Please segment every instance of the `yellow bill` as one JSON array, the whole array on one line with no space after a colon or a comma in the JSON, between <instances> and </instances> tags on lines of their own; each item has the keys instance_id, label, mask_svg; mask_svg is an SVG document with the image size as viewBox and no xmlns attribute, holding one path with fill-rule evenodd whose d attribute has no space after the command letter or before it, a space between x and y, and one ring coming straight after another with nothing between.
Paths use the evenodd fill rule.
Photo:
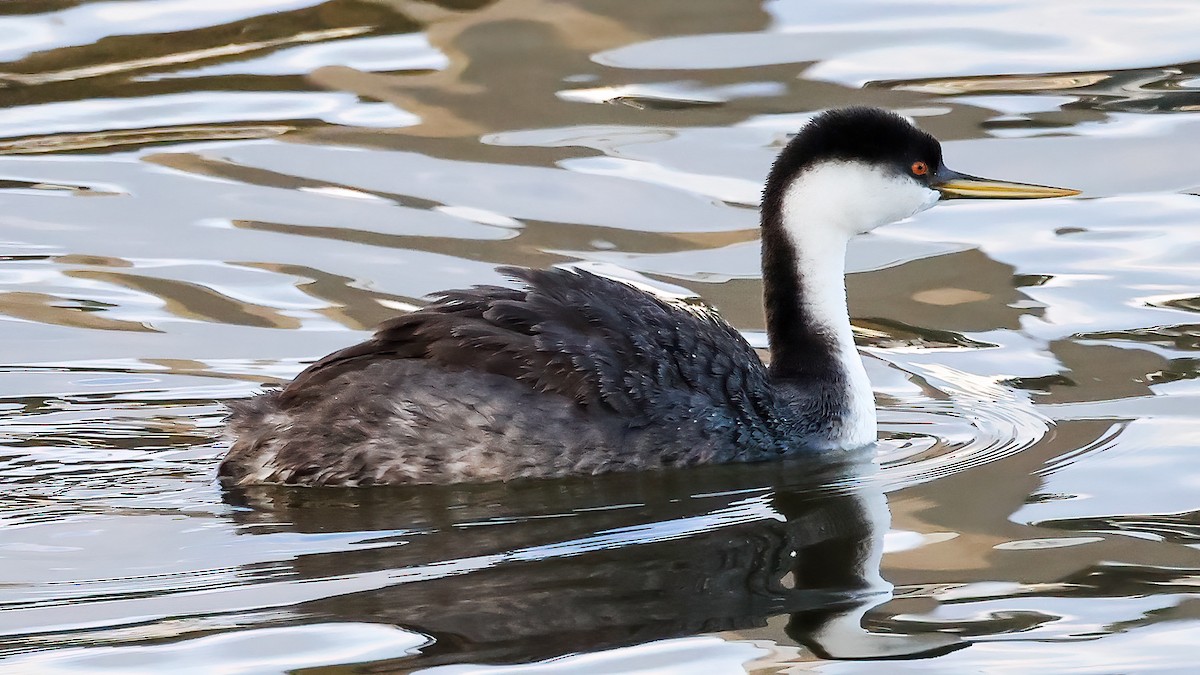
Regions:
<instances>
[{"instance_id":1,"label":"yellow bill","mask_svg":"<svg viewBox=\"0 0 1200 675\"><path fill-rule=\"evenodd\" d=\"M943 198L1031 199L1064 197L1081 194L1078 190L980 178L948 170L943 168L935 176L931 186L941 192Z\"/></svg>"}]
</instances>

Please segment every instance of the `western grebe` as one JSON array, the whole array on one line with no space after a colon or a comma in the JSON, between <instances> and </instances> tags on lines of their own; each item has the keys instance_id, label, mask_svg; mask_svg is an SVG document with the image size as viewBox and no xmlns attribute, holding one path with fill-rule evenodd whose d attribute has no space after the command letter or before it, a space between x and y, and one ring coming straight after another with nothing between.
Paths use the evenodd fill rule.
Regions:
<instances>
[{"instance_id":1,"label":"western grebe","mask_svg":"<svg viewBox=\"0 0 1200 675\"><path fill-rule=\"evenodd\" d=\"M943 197L1030 198L1069 196L1078 191L974 178L945 168L939 141L894 113L872 108L847 108L820 113L785 146L768 175L761 204L762 270L771 365L766 366L740 334L713 311L674 303L614 280L580 270L503 268L521 287L480 286L441 294L430 306L383 323L370 340L329 355L311 365L284 388L232 404L227 426L234 443L219 471L228 484L272 483L339 486L473 482L778 459L801 453L863 446L876 440L876 416L871 386L853 340L844 282L846 245L853 236L926 210Z\"/></svg>"}]
</instances>

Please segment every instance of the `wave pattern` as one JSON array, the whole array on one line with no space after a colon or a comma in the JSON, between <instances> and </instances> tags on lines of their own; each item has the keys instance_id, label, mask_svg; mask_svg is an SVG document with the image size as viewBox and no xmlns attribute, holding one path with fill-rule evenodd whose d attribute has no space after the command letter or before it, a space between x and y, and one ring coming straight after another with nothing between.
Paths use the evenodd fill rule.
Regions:
<instances>
[{"instance_id":1,"label":"wave pattern","mask_svg":"<svg viewBox=\"0 0 1200 675\"><path fill-rule=\"evenodd\" d=\"M596 3L585 0L254 0L238 3L16 0L0 6L0 201L0 653L30 672L133 671L134 665L265 670L374 661L382 668L545 659L564 636L604 672L664 661L808 668L818 658L765 621L797 610L736 591L691 605L670 582L694 571L708 589L765 589L785 538L840 527L844 500L891 509L880 574L906 580L866 621L881 632L909 637L965 636L972 648L940 656L948 673L1007 668L1033 649L1042 665L1097 672L1133 654L1160 670L1190 658L1188 609L1195 601L1200 350L1200 168L1200 61L1191 2L1163 0L1135 7L1071 0L1048 10L1039 2L930 7L866 0L849 3ZM496 265L587 264L714 307L762 347L756 205L761 179L782 142L818 109L850 103L881 105L909 114L946 141L947 158L961 171L1084 188L1086 198L1036 203L951 203L852 243L848 298L880 406L881 440L873 456L663 475L371 495L277 490L232 495L215 485L224 402L252 395L442 289L501 282ZM460 616L495 616L513 632L482 635ZM613 625L589 624L604 612L544 614L559 602L604 608ZM263 645L296 658L263 665ZM827 609L847 600L834 594L804 601Z\"/></svg>"}]
</instances>

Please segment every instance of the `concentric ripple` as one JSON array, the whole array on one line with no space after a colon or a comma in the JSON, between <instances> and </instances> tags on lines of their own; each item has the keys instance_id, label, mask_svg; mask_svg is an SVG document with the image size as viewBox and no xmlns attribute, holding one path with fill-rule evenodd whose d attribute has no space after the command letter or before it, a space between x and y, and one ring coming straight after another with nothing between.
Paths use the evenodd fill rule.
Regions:
<instances>
[{"instance_id":1,"label":"concentric ripple","mask_svg":"<svg viewBox=\"0 0 1200 675\"><path fill-rule=\"evenodd\" d=\"M885 404L879 411L881 436L879 460L882 466L880 477L891 490L944 477L1010 456L1032 446L1045 437L1054 423L1035 407L1027 392L1018 391L996 381L940 365L931 364L918 367L910 364L917 371L913 375L933 394L925 397L911 397Z\"/></svg>"}]
</instances>

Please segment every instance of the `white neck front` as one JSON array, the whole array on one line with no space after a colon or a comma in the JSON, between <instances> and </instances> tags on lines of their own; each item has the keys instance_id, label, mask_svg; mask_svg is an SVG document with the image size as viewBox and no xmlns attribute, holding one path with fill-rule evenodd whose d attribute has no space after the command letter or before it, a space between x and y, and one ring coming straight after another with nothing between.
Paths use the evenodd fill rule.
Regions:
<instances>
[{"instance_id":1,"label":"white neck front","mask_svg":"<svg viewBox=\"0 0 1200 675\"><path fill-rule=\"evenodd\" d=\"M803 315L813 330L823 335L834 347L834 357L843 376L846 396L841 423L830 443L840 447L863 446L876 440L876 412L871 384L855 344L848 311L845 281L845 258L849 241L855 230L853 219L865 217L852 200L837 199L837 191L846 189L846 182L833 171L824 176L818 175L794 183L785 195L781 214L783 229L795 252L795 271L800 284Z\"/></svg>"}]
</instances>

